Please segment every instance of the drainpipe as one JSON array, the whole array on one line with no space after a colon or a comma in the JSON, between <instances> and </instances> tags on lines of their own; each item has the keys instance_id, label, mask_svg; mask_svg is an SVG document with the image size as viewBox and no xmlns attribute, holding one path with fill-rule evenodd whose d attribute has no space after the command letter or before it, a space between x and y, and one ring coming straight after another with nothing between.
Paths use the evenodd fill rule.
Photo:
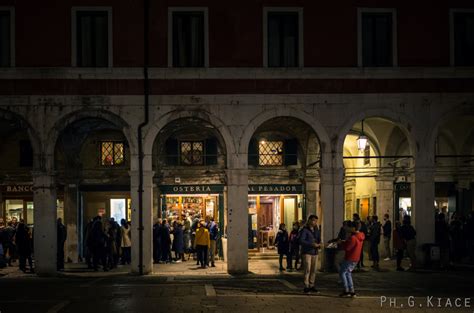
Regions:
<instances>
[{"instance_id":1,"label":"drainpipe","mask_svg":"<svg viewBox=\"0 0 474 313\"><path fill-rule=\"evenodd\" d=\"M143 128L149 123L149 79L148 75L149 57L149 40L148 42L149 34L149 0L143 0L143 10L144 26L143 30L144 48L143 75L144 73L144 121L138 126L138 134L139 180L138 195L139 225L138 229L139 233L139 275L143 275L143 229L144 231L143 222L143 182L144 178L143 171L143 161L144 155L143 151L142 132Z\"/></svg>"}]
</instances>

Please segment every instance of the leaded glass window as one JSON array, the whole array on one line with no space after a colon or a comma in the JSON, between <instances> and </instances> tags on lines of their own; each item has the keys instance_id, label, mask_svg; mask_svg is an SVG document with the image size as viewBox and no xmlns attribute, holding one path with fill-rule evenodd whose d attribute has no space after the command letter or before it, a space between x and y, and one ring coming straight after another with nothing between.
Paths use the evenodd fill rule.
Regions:
<instances>
[{"instance_id":1,"label":"leaded glass window","mask_svg":"<svg viewBox=\"0 0 474 313\"><path fill-rule=\"evenodd\" d=\"M203 159L204 145L203 141L182 141L180 144L180 159L182 165L204 165Z\"/></svg>"},{"instance_id":2,"label":"leaded glass window","mask_svg":"<svg viewBox=\"0 0 474 313\"><path fill-rule=\"evenodd\" d=\"M101 166L118 166L124 163L124 146L123 142L105 141L107 142L101 142Z\"/></svg>"},{"instance_id":3,"label":"leaded glass window","mask_svg":"<svg viewBox=\"0 0 474 313\"><path fill-rule=\"evenodd\" d=\"M283 165L283 141L265 141L263 140L259 142L259 166L279 166Z\"/></svg>"}]
</instances>

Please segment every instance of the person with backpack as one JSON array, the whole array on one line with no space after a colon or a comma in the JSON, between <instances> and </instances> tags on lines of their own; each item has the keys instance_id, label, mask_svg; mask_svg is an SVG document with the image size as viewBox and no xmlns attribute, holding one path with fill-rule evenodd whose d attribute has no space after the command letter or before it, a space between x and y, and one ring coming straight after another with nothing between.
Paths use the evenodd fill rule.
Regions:
<instances>
[{"instance_id":1,"label":"person with backpack","mask_svg":"<svg viewBox=\"0 0 474 313\"><path fill-rule=\"evenodd\" d=\"M318 291L315 287L315 280L316 276L318 251L321 247L321 236L320 231L317 225L318 219L317 215L309 215L306 225L301 232L299 242L301 246L302 259L304 260L304 285L305 283L304 292L306 293L313 292L318 293Z\"/></svg>"},{"instance_id":2,"label":"person with backpack","mask_svg":"<svg viewBox=\"0 0 474 313\"><path fill-rule=\"evenodd\" d=\"M343 240L339 239L338 242L342 247L345 252L345 256L343 261L340 265L339 275L342 282L344 286L344 291L339 295L342 297L355 297L356 295L353 281L352 276L352 272L356 266L360 258L364 240L365 240L365 234L360 231L361 224L359 220L355 222L349 222L348 227L350 235L347 240Z\"/></svg>"}]
</instances>

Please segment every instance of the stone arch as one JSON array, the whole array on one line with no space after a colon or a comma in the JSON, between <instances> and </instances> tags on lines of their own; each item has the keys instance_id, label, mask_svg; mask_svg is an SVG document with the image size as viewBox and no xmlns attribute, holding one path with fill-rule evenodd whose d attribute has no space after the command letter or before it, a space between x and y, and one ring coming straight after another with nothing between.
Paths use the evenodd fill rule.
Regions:
<instances>
[{"instance_id":1,"label":"stone arch","mask_svg":"<svg viewBox=\"0 0 474 313\"><path fill-rule=\"evenodd\" d=\"M336 146L334 148L336 152L336 163L338 167L341 167L343 163L343 148L345 137L356 122L369 118L382 118L391 122L400 127L400 128L407 138L411 153L413 154L414 159L416 159L417 151L414 136L412 133L413 123L411 118L404 114L395 112L385 108L375 108L362 111L359 113L353 114L342 124L337 133L338 134L334 141Z\"/></svg>"},{"instance_id":2,"label":"stone arch","mask_svg":"<svg viewBox=\"0 0 474 313\"><path fill-rule=\"evenodd\" d=\"M33 168L40 168L41 164L39 156L40 156L43 150L43 145L38 130L33 127L33 126L26 118L19 114L11 111L0 108L0 119L7 120L14 120L19 121L20 125L24 127L27 131L33 150L34 156L33 164Z\"/></svg>"},{"instance_id":3,"label":"stone arch","mask_svg":"<svg viewBox=\"0 0 474 313\"><path fill-rule=\"evenodd\" d=\"M54 156L54 152L56 147L57 141L63 131L71 124L82 119L93 118L99 118L108 121L121 128L122 131L128 142L130 150L130 154L134 155L138 154L137 149L137 137L133 133L132 127L120 116L112 112L104 110L78 110L80 111L75 111L68 114L59 119L49 131L47 144L45 148L45 155ZM54 165L53 163L47 165L52 169ZM52 156L50 159L55 160Z\"/></svg>"},{"instance_id":4,"label":"stone arch","mask_svg":"<svg viewBox=\"0 0 474 313\"><path fill-rule=\"evenodd\" d=\"M439 117L435 121L430 128L430 131L428 139L428 148L432 148L434 153L435 143L440 131L440 127L447 122L459 116L463 116L467 115L474 116L474 104L466 102L458 106L453 109L449 109L443 112L440 112Z\"/></svg>"},{"instance_id":5,"label":"stone arch","mask_svg":"<svg viewBox=\"0 0 474 313\"><path fill-rule=\"evenodd\" d=\"M318 137L322 153L326 153L330 151L330 141L326 130L320 122L310 115L301 111L290 108L277 108L264 111L254 117L245 128L239 142L238 150L240 154L248 154L248 147L251 139L257 129L266 122L274 118L283 117L290 117L301 121L308 125ZM322 167L330 167L332 161L322 157Z\"/></svg>"},{"instance_id":6,"label":"stone arch","mask_svg":"<svg viewBox=\"0 0 474 313\"><path fill-rule=\"evenodd\" d=\"M152 122L150 127L144 135L144 141L143 146L145 155L152 155L153 147L156 138L161 130L169 124L179 119L194 118L202 119L212 125L223 139L225 147L227 164L230 164L231 158L236 152L235 146L230 131L220 118L208 112L201 110L192 110L194 111L186 110L174 110L160 116L159 118Z\"/></svg>"}]
</instances>

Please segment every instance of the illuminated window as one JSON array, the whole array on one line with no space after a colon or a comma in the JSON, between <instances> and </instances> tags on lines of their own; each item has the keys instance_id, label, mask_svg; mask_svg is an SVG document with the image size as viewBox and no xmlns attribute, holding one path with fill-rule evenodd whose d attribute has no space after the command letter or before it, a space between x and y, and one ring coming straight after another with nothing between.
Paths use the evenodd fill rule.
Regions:
<instances>
[{"instance_id":1,"label":"illuminated window","mask_svg":"<svg viewBox=\"0 0 474 313\"><path fill-rule=\"evenodd\" d=\"M101 165L106 166L118 166L123 164L124 160L124 146L123 142L118 142L109 141L105 142L101 142Z\"/></svg>"},{"instance_id":2,"label":"illuminated window","mask_svg":"<svg viewBox=\"0 0 474 313\"><path fill-rule=\"evenodd\" d=\"M265 141L263 140L259 142L259 166L279 166L283 165L283 141Z\"/></svg>"},{"instance_id":3,"label":"illuminated window","mask_svg":"<svg viewBox=\"0 0 474 313\"><path fill-rule=\"evenodd\" d=\"M203 141L182 141L180 144L180 159L182 165L204 165L203 153L204 145Z\"/></svg>"}]
</instances>

